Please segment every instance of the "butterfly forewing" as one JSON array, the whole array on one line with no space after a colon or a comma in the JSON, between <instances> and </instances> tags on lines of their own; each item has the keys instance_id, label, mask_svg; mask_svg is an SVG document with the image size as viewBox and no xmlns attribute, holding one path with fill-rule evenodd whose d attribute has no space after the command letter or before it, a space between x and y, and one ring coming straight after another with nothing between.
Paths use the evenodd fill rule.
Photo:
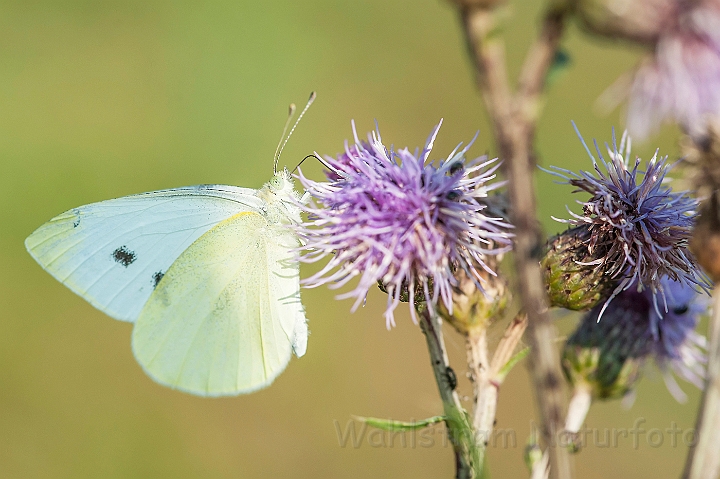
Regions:
<instances>
[{"instance_id":1,"label":"butterfly forewing","mask_svg":"<svg viewBox=\"0 0 720 479\"><path fill-rule=\"evenodd\" d=\"M264 205L254 194L254 190L221 185L201 185L153 192L113 199L76 208L59 215L40 227L26 239L26 248L44 269L94 306L114 318L127 321L134 321L157 285L172 264L186 248L219 222L241 212L258 210Z\"/></svg>"},{"instance_id":2,"label":"butterfly forewing","mask_svg":"<svg viewBox=\"0 0 720 479\"><path fill-rule=\"evenodd\" d=\"M133 330L133 350L136 358L150 376L160 383L191 393L209 396L231 395L249 392L269 385L288 363L294 345L302 345L303 352L307 337L304 312L299 300L299 273L293 250L299 245L296 237L284 227L269 224L261 214L247 212L238 214L220 223L196 240L170 267L142 310Z\"/></svg>"}]
</instances>

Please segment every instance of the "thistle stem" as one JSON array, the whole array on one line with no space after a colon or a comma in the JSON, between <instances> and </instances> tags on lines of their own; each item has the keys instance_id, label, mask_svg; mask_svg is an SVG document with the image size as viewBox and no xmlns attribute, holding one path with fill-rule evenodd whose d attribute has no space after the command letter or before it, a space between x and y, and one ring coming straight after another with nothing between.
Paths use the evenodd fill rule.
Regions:
<instances>
[{"instance_id":1,"label":"thistle stem","mask_svg":"<svg viewBox=\"0 0 720 479\"><path fill-rule=\"evenodd\" d=\"M720 473L720 456L718 452L720 448L720 287L715 287L713 311L709 326L709 347L707 377L695 430L698 435L698 440L690 448L683 475L684 479L695 479L716 478Z\"/></svg>"},{"instance_id":2,"label":"thistle stem","mask_svg":"<svg viewBox=\"0 0 720 479\"><path fill-rule=\"evenodd\" d=\"M524 314L513 320L508 326L494 353L491 362L489 359L487 341L487 329L483 328L471 331L466 334L466 343L469 371L474 393L473 426L479 447L485 449L494 429L499 388L506 374L505 368L510 361L517 346L527 326L527 318Z\"/></svg>"},{"instance_id":3,"label":"thistle stem","mask_svg":"<svg viewBox=\"0 0 720 479\"><path fill-rule=\"evenodd\" d=\"M488 357L487 336L487 328L482 328L478 331L471 331L466 337L466 342L470 379L473 385L474 395L473 426L479 448L485 449L491 436L495 421L498 393L498 386L493 380Z\"/></svg>"},{"instance_id":4,"label":"thistle stem","mask_svg":"<svg viewBox=\"0 0 720 479\"><path fill-rule=\"evenodd\" d=\"M538 259L541 242L541 232L537 221L533 179L534 157L533 147L535 127L539 114L545 78L555 56L563 30L566 7L562 1L555 2L545 16L540 34L532 47L523 66L517 94L513 94L508 83L503 44L497 33L501 28L496 9L496 2L463 1L455 0L459 9L468 47L475 65L477 83L485 101L508 179L511 204L512 222L516 228L515 259L523 308L528 316L532 359L531 366L541 418L543 440L548 447L551 478L566 479L571 477L569 458L566 449L554 447L556 434L563 429L564 398L558 352L555 348L556 331L547 312L547 300Z\"/></svg>"},{"instance_id":5,"label":"thistle stem","mask_svg":"<svg viewBox=\"0 0 720 479\"><path fill-rule=\"evenodd\" d=\"M592 400L591 394L589 388L583 387L577 387L569 403L565 426L566 431L570 433L576 433L580 430L589 410Z\"/></svg>"},{"instance_id":6,"label":"thistle stem","mask_svg":"<svg viewBox=\"0 0 720 479\"><path fill-rule=\"evenodd\" d=\"M461 405L459 395L454 389L455 385L449 374L451 370L442 332L442 320L436 315L432 314L426 309L420 312L420 326L426 338L428 349L435 378L443 405L446 425L448 429L456 460L456 479L472 479L478 477L475 473L479 464L478 450L474 445L474 438L471 426L468 421L467 414Z\"/></svg>"},{"instance_id":7,"label":"thistle stem","mask_svg":"<svg viewBox=\"0 0 720 479\"><path fill-rule=\"evenodd\" d=\"M491 369L496 380L502 382L507 372L505 370L513 357L514 352L528 325L527 315L521 314L514 319L508 326L494 353L491 365Z\"/></svg>"}]
</instances>

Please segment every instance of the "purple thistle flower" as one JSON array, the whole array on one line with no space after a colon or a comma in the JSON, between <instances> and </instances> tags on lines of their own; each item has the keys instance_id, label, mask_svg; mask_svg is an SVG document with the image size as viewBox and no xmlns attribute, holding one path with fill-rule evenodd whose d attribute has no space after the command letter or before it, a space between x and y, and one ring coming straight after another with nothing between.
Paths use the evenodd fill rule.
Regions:
<instances>
[{"instance_id":1,"label":"purple thistle flower","mask_svg":"<svg viewBox=\"0 0 720 479\"><path fill-rule=\"evenodd\" d=\"M361 153L356 145L350 145L346 147L346 152L341 153L334 160L337 165L336 169L328 169L325 173L328 180L333 182L343 179L339 171L342 171L347 168L352 168L352 162L360 160ZM366 150L372 149L370 145L363 141L361 146ZM334 159L326 157L328 161L332 161Z\"/></svg>"},{"instance_id":2,"label":"purple thistle flower","mask_svg":"<svg viewBox=\"0 0 720 479\"><path fill-rule=\"evenodd\" d=\"M627 117L627 127L631 134L638 138L644 139L656 130L661 122L674 119L693 137L703 137L707 132L708 121L720 115L720 3L707 1L702 2L677 2L681 11L671 18L673 24L664 29L655 46L654 54L645 59L636 70L630 90Z\"/></svg>"},{"instance_id":3,"label":"purple thistle flower","mask_svg":"<svg viewBox=\"0 0 720 479\"><path fill-rule=\"evenodd\" d=\"M654 308L652 294L647 288L643 290L635 284L620 293L604 312L602 321L597 322L603 308L600 304L585 315L577 329L568 340L566 355L573 352L570 348L599 349L599 356L593 370L580 373L593 384L597 396L611 398L623 395L632 390L635 382L639 377L639 368L647 359L652 358L662 371L669 390L677 400L683 402L685 395L675 381L672 372L702 389L707 357L705 352L706 338L695 331L700 315L706 312L709 306L709 298L688 285L663 277L661 281L666 294L669 311L660 317ZM622 374L628 369L636 371L631 374Z\"/></svg>"},{"instance_id":4,"label":"purple thistle flower","mask_svg":"<svg viewBox=\"0 0 720 479\"><path fill-rule=\"evenodd\" d=\"M692 231L697 202L684 192L675 193L662 183L671 166L667 164L667 156L659 159L657 150L644 172L639 169L641 161L638 157L633 166L629 166L630 147L631 142L627 134L623 135L619 150L613 133L613 149L606 145L611 160L606 161L595 141L600 164L594 157L576 127L574 127L592 161L595 172L582 171L578 173L555 167L550 172L591 195L589 201L583 202L583 216L569 212L574 218L560 221L577 226L584 225L589 228L591 235L588 247L590 254L596 259L585 264L600 268L618 284L601 311L622 291L637 283L652 290L654 307L660 315L656 295L661 297L667 312L667 299L661 279L666 276L687 285L698 285L707 291L710 286L708 279L700 270L688 246Z\"/></svg>"},{"instance_id":5,"label":"purple thistle flower","mask_svg":"<svg viewBox=\"0 0 720 479\"><path fill-rule=\"evenodd\" d=\"M687 381L702 389L705 371L707 341L705 337L695 331L699 316L707 312L710 305L709 296L699 293L693 287L663 278L663 283L668 301L669 311L660 317L654 307L649 310L650 324L650 330L654 338L652 354L657 364L667 372L671 370ZM668 388L675 398L682 402L684 395L670 374L666 374L665 378ZM645 290L645 297L649 300L649 294Z\"/></svg>"},{"instance_id":6,"label":"purple thistle flower","mask_svg":"<svg viewBox=\"0 0 720 479\"><path fill-rule=\"evenodd\" d=\"M404 292L408 293L413 319L416 294L421 293L431 309L440 300L452 312L452 292L457 283L453 272L462 270L481 287L480 269L494 275L484 260L486 256L508 251L511 247L510 225L500 218L484 215L487 193L503 184L498 182L490 184L498 165L484 157L466 161L465 155L470 145L460 150L460 145L445 159L435 164L427 162L441 123L433 129L422 152L388 149L382 143L379 130L368 135L368 142L359 141L353 122L354 142L337 159L326 157L329 182L315 182L298 173L299 178L313 200L302 208L309 214L309 220L300 226L299 233L305 244L304 262L314 262L331 255L330 261L322 270L304 282L308 288L330 283L332 288L340 288L356 276L360 278L357 287L337 298L355 298L353 311L363 302L369 290L380 282L388 293L388 303L385 315L388 327L394 324L393 312Z\"/></svg>"}]
</instances>

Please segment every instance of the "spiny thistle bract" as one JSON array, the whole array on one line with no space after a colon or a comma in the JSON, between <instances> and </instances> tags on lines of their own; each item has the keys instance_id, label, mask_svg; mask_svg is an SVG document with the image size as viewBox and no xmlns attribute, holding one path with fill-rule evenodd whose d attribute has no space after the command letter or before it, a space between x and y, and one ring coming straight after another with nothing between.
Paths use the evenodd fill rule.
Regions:
<instances>
[{"instance_id":1,"label":"spiny thistle bract","mask_svg":"<svg viewBox=\"0 0 720 479\"><path fill-rule=\"evenodd\" d=\"M585 264L593 259L588 246L590 241L591 233L588 227L584 225L577 227L573 227L549 240L546 252L541 260L550 306L579 311L588 310L610 295L614 288L614 284L601 268Z\"/></svg>"},{"instance_id":2,"label":"spiny thistle bract","mask_svg":"<svg viewBox=\"0 0 720 479\"><path fill-rule=\"evenodd\" d=\"M490 274L482 270L478 273L483 276L482 289L478 289L476 280L467 276L463 271L456 271L454 275L457 283L453 288L452 308L448 310L442 302L438 306L438 314L458 331L463 334L468 334L486 329L493 320L502 317L511 298L510 288L504 277ZM494 270L498 268L498 256L488 256L485 261L487 266Z\"/></svg>"},{"instance_id":3,"label":"spiny thistle bract","mask_svg":"<svg viewBox=\"0 0 720 479\"><path fill-rule=\"evenodd\" d=\"M393 311L402 299L409 298L412 315L418 291L432 310L440 301L452 312L452 290L458 283L454 273L462 271L482 288L482 271L494 274L485 262L486 256L508 251L511 246L510 225L500 218L487 216L485 202L488 192L502 186L500 182L490 183L498 166L497 162L483 157L467 161L465 155L470 145L464 148L456 147L445 160L434 163L428 161L440 124L433 129L422 151L396 150L384 147L378 130L368 136L368 142L359 141L353 122L354 145L346 145L345 152L336 158L326 157L328 182L315 182L299 173L298 177L313 199L302 208L309 214L309 220L298 228L307 252L302 259L309 263L331 256L325 268L303 282L310 288L328 283L332 289L341 287L359 275L357 287L337 298L355 298L353 310L363 303L369 290L380 282L389 296L385 315L388 327L394 324Z\"/></svg>"},{"instance_id":4,"label":"spiny thistle bract","mask_svg":"<svg viewBox=\"0 0 720 479\"><path fill-rule=\"evenodd\" d=\"M589 229L588 258L579 264L592 268L598 268L617 285L605 304L605 308L614 297L633 283L649 288L653 294L653 303L658 312L663 309L667 312L666 298L661 278L666 276L687 285L697 285L706 290L710 288L709 280L700 270L688 246L692 231L697 202L685 192L674 193L663 181L670 168L665 157L659 158L657 150L644 171L640 169L641 159L637 158L632 166L629 165L630 139L624 133L619 149L613 135L613 147L607 146L610 161L605 160L596 142L597 161L575 128L593 164L594 172L581 171L577 173L553 166L549 172L564 179L570 184L591 195L590 199L580 203L583 207L583 215L571 213L572 219L559 221ZM660 297L662 308L658 304Z\"/></svg>"},{"instance_id":5,"label":"spiny thistle bract","mask_svg":"<svg viewBox=\"0 0 720 479\"><path fill-rule=\"evenodd\" d=\"M653 359L663 372L670 392L681 402L686 397L672 377L671 371L702 389L704 373L706 339L695 331L700 315L706 311L709 305L708 297L688 285L677 282L666 277L660 280L667 295L669 311L660 317L652 304L652 293L647 289L640 291L635 284L620 293L608 306L599 322L602 306L597 306L584 315L578 327L568 340L563 351L563 368L568 379L577 387L589 387L593 397L604 399L620 398L632 390L640 376L641 368L647 359Z\"/></svg>"}]
</instances>

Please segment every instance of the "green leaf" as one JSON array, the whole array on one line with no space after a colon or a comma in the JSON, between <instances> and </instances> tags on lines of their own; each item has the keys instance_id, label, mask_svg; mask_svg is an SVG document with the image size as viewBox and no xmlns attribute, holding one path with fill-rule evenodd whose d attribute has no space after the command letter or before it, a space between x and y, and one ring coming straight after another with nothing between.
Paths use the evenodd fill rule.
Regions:
<instances>
[{"instance_id":1,"label":"green leaf","mask_svg":"<svg viewBox=\"0 0 720 479\"><path fill-rule=\"evenodd\" d=\"M516 364L527 356L530 351L530 347L526 347L518 352L510 358L506 364L499 370L496 376L496 380L499 382L502 382L510 371Z\"/></svg>"},{"instance_id":2,"label":"green leaf","mask_svg":"<svg viewBox=\"0 0 720 479\"><path fill-rule=\"evenodd\" d=\"M445 416L435 416L418 421L408 422L368 417L352 416L357 420L365 423L372 427L391 432L406 431L421 429L446 420Z\"/></svg>"},{"instance_id":3,"label":"green leaf","mask_svg":"<svg viewBox=\"0 0 720 479\"><path fill-rule=\"evenodd\" d=\"M459 411L454 410L449 412L447 420L450 431L450 439L455 444L459 444L469 460L473 471L473 479L485 479L489 478L488 468L486 462L486 444L482 444L478 443L471 421L464 410Z\"/></svg>"}]
</instances>

